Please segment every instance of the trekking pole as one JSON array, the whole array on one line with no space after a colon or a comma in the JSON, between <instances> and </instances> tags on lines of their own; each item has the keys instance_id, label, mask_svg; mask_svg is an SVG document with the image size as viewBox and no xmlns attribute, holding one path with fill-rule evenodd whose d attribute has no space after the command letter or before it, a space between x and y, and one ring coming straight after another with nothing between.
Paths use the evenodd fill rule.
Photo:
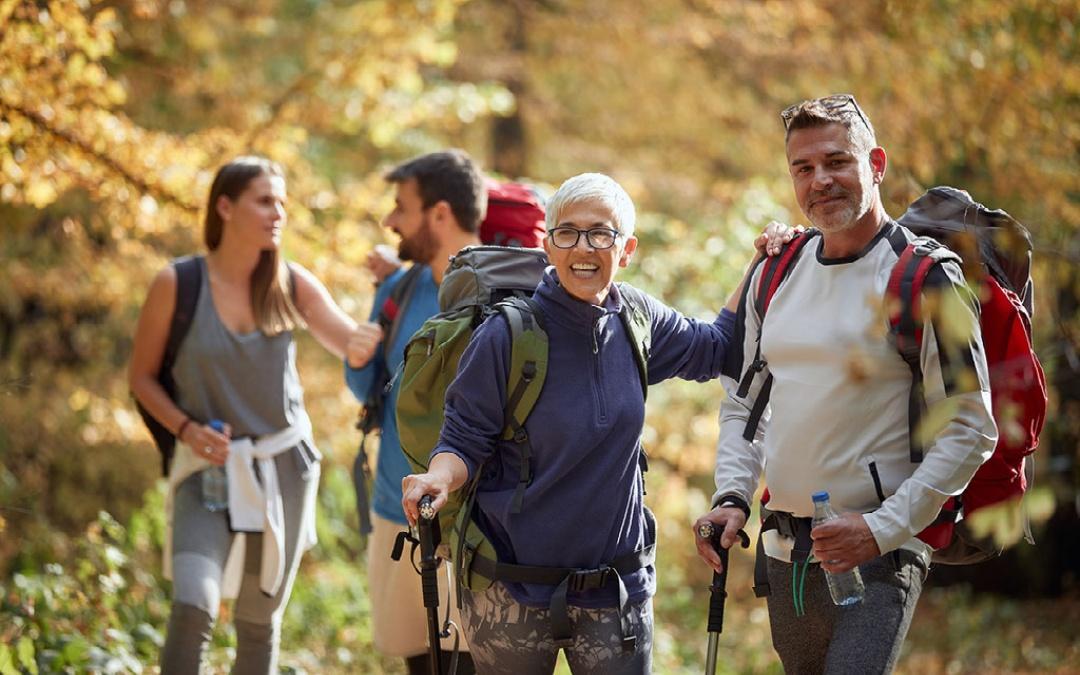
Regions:
<instances>
[{"instance_id":1,"label":"trekking pole","mask_svg":"<svg viewBox=\"0 0 1080 675\"><path fill-rule=\"evenodd\" d=\"M708 618L708 640L705 675L715 675L717 662L718 640L723 628L724 609L727 593L725 589L728 571L729 550L720 545L720 534L711 523L705 523L699 527L698 533L700 537L709 541L716 551L720 558L723 570L718 573L714 571L712 583L710 587L710 598ZM743 548L747 548L749 544L749 537L743 530L739 530L737 534Z\"/></svg>"},{"instance_id":2,"label":"trekking pole","mask_svg":"<svg viewBox=\"0 0 1080 675\"><path fill-rule=\"evenodd\" d=\"M424 495L418 503L420 517L417 522L420 553L419 564L422 582L423 602L427 612L431 675L440 675L442 671L442 654L440 640L441 635L438 611L439 603L438 580L438 566L440 561L435 552L442 538L436 512L432 505L432 495Z\"/></svg>"}]
</instances>

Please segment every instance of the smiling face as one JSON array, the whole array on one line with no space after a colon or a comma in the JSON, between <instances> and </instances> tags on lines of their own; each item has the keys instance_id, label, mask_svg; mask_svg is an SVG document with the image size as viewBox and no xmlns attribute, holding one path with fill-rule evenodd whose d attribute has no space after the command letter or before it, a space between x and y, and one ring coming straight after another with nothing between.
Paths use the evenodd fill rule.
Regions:
<instances>
[{"instance_id":1,"label":"smiling face","mask_svg":"<svg viewBox=\"0 0 1080 675\"><path fill-rule=\"evenodd\" d=\"M432 230L430 219L430 210L424 207L417 180L411 178L395 184L395 208L384 218L383 225L397 234L400 238L398 255L402 260L413 261L423 264L429 264L438 251L438 243Z\"/></svg>"},{"instance_id":2,"label":"smiling face","mask_svg":"<svg viewBox=\"0 0 1080 675\"><path fill-rule=\"evenodd\" d=\"M815 226L826 234L845 231L854 227L870 212L878 194L877 186L885 172L885 155L881 148L862 150L853 142L846 127L839 123L791 130L787 143L787 155L796 198L802 210Z\"/></svg>"},{"instance_id":3,"label":"smiling face","mask_svg":"<svg viewBox=\"0 0 1080 675\"><path fill-rule=\"evenodd\" d=\"M235 200L223 194L218 200L217 209L228 235L262 250L277 249L280 245L283 231L286 221L285 205L286 197L285 181L283 177L263 173L251 179L245 188Z\"/></svg>"},{"instance_id":4,"label":"smiling face","mask_svg":"<svg viewBox=\"0 0 1080 675\"><path fill-rule=\"evenodd\" d=\"M556 269L561 284L572 297L597 306L603 305L619 267L627 266L638 242L635 237L617 236L615 245L610 248L598 250L591 247L585 235L580 235L574 248L564 249L553 246L550 235L544 238L543 245L551 263ZM557 227L571 227L583 232L593 228L619 229L611 210L598 201L590 200L566 204L558 214Z\"/></svg>"}]
</instances>

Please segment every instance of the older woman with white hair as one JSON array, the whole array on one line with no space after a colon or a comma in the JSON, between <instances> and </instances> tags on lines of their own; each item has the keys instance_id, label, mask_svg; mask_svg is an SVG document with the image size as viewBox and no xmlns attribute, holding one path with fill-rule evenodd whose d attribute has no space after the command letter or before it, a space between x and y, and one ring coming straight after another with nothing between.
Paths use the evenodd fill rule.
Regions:
<instances>
[{"instance_id":1,"label":"older woman with white hair","mask_svg":"<svg viewBox=\"0 0 1080 675\"><path fill-rule=\"evenodd\" d=\"M432 494L436 510L444 504L448 494L479 476L473 520L494 545L502 573L485 592L461 591L463 625L479 673L551 674L561 647L574 673L648 673L651 666L655 523L644 503L642 431L645 417L644 377L649 385L673 377L702 381L718 377L733 330L737 291L713 323L688 318L630 286L613 282L619 269L628 265L637 248L634 205L623 187L607 176L588 172L565 181L548 203L545 248L551 264L531 299L549 339L547 372L542 391L525 424L532 456L523 460L519 444L500 439L504 424L512 335L507 321L496 314L477 329L460 362L457 377L446 392L444 425L427 473L403 479L403 504L407 517L415 524L421 497ZM649 343L643 350L628 316L628 309L640 319ZM517 495L520 465L527 460L532 473L522 495ZM769 249L778 248L788 231L780 227L770 239ZM548 576L551 583L524 583Z\"/></svg>"}]
</instances>

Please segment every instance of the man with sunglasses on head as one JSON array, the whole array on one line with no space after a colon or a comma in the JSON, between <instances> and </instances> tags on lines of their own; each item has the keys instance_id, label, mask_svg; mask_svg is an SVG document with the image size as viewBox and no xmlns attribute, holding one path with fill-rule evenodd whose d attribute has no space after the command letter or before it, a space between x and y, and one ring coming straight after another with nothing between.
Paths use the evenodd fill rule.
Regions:
<instances>
[{"instance_id":1,"label":"man with sunglasses on head","mask_svg":"<svg viewBox=\"0 0 1080 675\"><path fill-rule=\"evenodd\" d=\"M714 509L697 520L723 528L721 546L730 547L747 520L762 470L766 484L755 591L767 597L773 643L787 673L882 673L893 669L925 579L932 551L917 535L934 522L947 498L959 494L994 447L997 433L991 413L987 368L978 327L979 303L966 287L958 263L936 264L924 287L921 362L928 431L913 439L908 417L914 375L887 336L889 323L881 301L897 258L915 236L887 216L879 192L888 162L866 114L849 94L804 101L782 111L788 166L798 204L814 226L782 279L754 270L738 310L737 339L729 350L723 378L729 396L721 406L721 430L715 472ZM865 586L862 600L842 607L833 602L822 571L840 574L858 568ZM812 494L827 490L839 518L814 527ZM697 537L698 554L717 571L721 562L709 542ZM758 291L761 283L777 288L766 304ZM922 444L921 462L913 448Z\"/></svg>"}]
</instances>

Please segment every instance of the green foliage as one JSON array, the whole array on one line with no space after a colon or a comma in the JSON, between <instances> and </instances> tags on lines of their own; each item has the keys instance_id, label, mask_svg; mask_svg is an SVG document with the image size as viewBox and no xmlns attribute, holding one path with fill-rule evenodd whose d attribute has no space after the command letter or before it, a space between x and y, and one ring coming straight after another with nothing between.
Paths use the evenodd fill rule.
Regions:
<instances>
[{"instance_id":1,"label":"green foliage","mask_svg":"<svg viewBox=\"0 0 1080 675\"><path fill-rule=\"evenodd\" d=\"M104 511L72 548L69 564L49 563L40 571L19 571L0 588L0 614L9 618L0 629L0 643L15 646L0 648L0 672L87 672L141 672L143 664L154 660L163 640L163 626L169 605L160 581L145 570L153 568L146 516L137 519L127 530ZM148 508L160 512L160 499L151 499Z\"/></svg>"}]
</instances>

